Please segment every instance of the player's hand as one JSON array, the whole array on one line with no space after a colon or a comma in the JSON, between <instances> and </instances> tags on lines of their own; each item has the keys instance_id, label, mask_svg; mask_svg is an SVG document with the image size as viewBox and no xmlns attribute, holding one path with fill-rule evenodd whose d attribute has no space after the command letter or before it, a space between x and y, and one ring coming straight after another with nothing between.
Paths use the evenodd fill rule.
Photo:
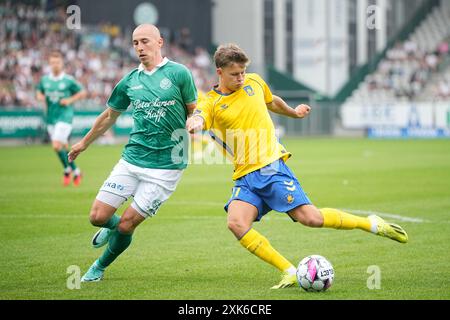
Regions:
<instances>
[{"instance_id":1,"label":"player's hand","mask_svg":"<svg viewBox=\"0 0 450 320\"><path fill-rule=\"evenodd\" d=\"M186 128L189 133L194 133L202 130L203 129L204 121L202 117L197 116L193 116L193 117L188 118L186 122Z\"/></svg>"},{"instance_id":2,"label":"player's hand","mask_svg":"<svg viewBox=\"0 0 450 320\"><path fill-rule=\"evenodd\" d=\"M72 146L70 152L69 151L68 158L69 162L71 162L75 160L81 152L85 151L87 148L83 142L81 141Z\"/></svg>"},{"instance_id":3,"label":"player's hand","mask_svg":"<svg viewBox=\"0 0 450 320\"><path fill-rule=\"evenodd\" d=\"M311 111L311 107L305 104L301 104L295 108L295 112L296 112L298 118L304 118L309 115L310 111Z\"/></svg>"},{"instance_id":4,"label":"player's hand","mask_svg":"<svg viewBox=\"0 0 450 320\"><path fill-rule=\"evenodd\" d=\"M60 100L59 103L64 106L66 106L70 104L71 104L71 102L69 98L64 98Z\"/></svg>"}]
</instances>

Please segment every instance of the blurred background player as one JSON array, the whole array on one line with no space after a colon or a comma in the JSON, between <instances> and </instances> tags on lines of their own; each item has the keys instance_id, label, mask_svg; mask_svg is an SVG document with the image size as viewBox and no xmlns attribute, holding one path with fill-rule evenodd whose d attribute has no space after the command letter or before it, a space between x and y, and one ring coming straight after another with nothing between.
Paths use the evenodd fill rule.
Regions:
<instances>
[{"instance_id":1,"label":"blurred background player","mask_svg":"<svg viewBox=\"0 0 450 320\"><path fill-rule=\"evenodd\" d=\"M37 100L44 102L46 113L47 130L51 140L52 146L64 168L63 185L68 186L71 182L71 176L73 173L73 182L76 187L81 183L82 173L74 162L68 162L68 145L69 139L72 129L72 123L74 114L73 103L86 97L86 92L81 84L72 77L64 72L64 65L62 53L58 51L52 51L49 56L48 62L51 70L49 74L42 77L37 87Z\"/></svg>"},{"instance_id":2,"label":"blurred background player","mask_svg":"<svg viewBox=\"0 0 450 320\"><path fill-rule=\"evenodd\" d=\"M163 58L161 50L163 43L159 29L149 24L142 24L133 31L133 47L142 64L130 72L116 85L107 103L108 107L96 120L92 128L81 141L73 146L69 154L69 159L73 160L93 142L114 124L121 113L127 110L129 106L133 105L133 129L128 143L125 147L121 158L101 188L91 208L90 219L92 225L102 227L93 237L92 245L98 248L108 243L106 250L91 266L80 281L87 282L101 281L106 268L131 244L133 231L147 218L154 216L160 207L174 192L188 162L176 161L172 155L173 148L178 147L178 142L172 137L179 130L185 133L186 120L196 107L197 91L190 71L183 65ZM132 195L134 200L120 218L115 212Z\"/></svg>"},{"instance_id":3,"label":"blurred background player","mask_svg":"<svg viewBox=\"0 0 450 320\"><path fill-rule=\"evenodd\" d=\"M348 230L357 228L404 243L408 241L407 234L400 226L386 222L378 216L360 217L335 209L324 208L319 210L310 201L294 174L285 163L291 155L278 141L275 135L275 128L268 111L294 118L300 119L309 115L311 108L303 104L291 109L280 97L273 95L264 80L255 73L245 74L249 59L245 52L235 44L219 46L214 56L219 82L208 94L206 99L200 102L194 116L188 120L187 127L189 133L204 129L212 131L216 139L234 158L234 169L233 179L235 183L231 197L225 206L228 216L228 227L245 248L266 262L274 266L283 272L282 280L271 289L287 288L296 284L296 267L272 247L269 241L252 227L253 221L260 221L264 215L273 210L286 213L295 221L307 226L317 228L323 227Z\"/></svg>"}]
</instances>

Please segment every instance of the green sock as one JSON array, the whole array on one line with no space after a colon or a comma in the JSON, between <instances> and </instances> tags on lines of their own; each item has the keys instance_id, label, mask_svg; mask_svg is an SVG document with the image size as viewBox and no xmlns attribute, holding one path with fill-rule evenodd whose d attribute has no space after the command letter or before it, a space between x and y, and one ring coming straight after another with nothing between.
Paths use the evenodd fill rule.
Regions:
<instances>
[{"instance_id":1,"label":"green sock","mask_svg":"<svg viewBox=\"0 0 450 320\"><path fill-rule=\"evenodd\" d=\"M132 234L122 234L116 229L109 240L108 245L106 249L102 255L98 260L101 268L105 268L109 266L121 253L127 249L130 244L132 240Z\"/></svg>"},{"instance_id":2,"label":"green sock","mask_svg":"<svg viewBox=\"0 0 450 320\"><path fill-rule=\"evenodd\" d=\"M68 163L72 169L72 171L74 171L78 168L77 167L74 161L70 162L68 162Z\"/></svg>"},{"instance_id":3,"label":"green sock","mask_svg":"<svg viewBox=\"0 0 450 320\"><path fill-rule=\"evenodd\" d=\"M109 221L99 227L101 227L111 229L115 229L118 224L120 220L120 217L116 214L114 214Z\"/></svg>"},{"instance_id":4,"label":"green sock","mask_svg":"<svg viewBox=\"0 0 450 320\"><path fill-rule=\"evenodd\" d=\"M57 154L65 170L69 165L68 156L68 154L67 150L63 149L61 149L61 150L57 152Z\"/></svg>"}]
</instances>

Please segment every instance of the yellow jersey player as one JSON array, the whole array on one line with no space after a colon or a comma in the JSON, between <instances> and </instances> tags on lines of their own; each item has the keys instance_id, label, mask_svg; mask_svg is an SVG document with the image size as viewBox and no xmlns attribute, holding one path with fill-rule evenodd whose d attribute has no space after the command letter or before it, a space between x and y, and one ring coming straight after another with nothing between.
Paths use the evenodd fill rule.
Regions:
<instances>
[{"instance_id":1,"label":"yellow jersey player","mask_svg":"<svg viewBox=\"0 0 450 320\"><path fill-rule=\"evenodd\" d=\"M286 288L296 284L296 267L273 248L267 239L252 227L254 221L258 221L271 210L287 213L294 221L310 227L319 228L323 227L348 230L357 228L404 243L408 241L407 234L400 226L386 222L378 216L360 217L335 209L318 209L311 203L294 174L285 163L291 155L278 141L275 135L275 128L268 111L294 118L304 118L311 112L311 107L303 104L291 109L280 97L273 95L264 80L258 74L246 74L246 69L250 61L244 51L234 44L221 45L215 53L214 58L219 82L198 105L198 108L187 122L187 129L191 132L202 130L211 130L213 138L234 158L234 176L235 183L231 197L225 206L228 216L228 227L244 247L264 261L279 269L283 273L281 281L272 289Z\"/></svg>"}]
</instances>

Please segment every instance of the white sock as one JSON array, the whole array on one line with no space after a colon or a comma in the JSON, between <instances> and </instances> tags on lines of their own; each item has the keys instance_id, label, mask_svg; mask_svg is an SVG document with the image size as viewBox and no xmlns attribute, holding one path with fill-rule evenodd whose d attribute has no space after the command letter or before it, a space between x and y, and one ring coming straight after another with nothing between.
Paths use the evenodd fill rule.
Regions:
<instances>
[{"instance_id":1,"label":"white sock","mask_svg":"<svg viewBox=\"0 0 450 320\"><path fill-rule=\"evenodd\" d=\"M369 216L368 219L370 220L371 224L371 232L375 234L376 234L378 229L377 226L377 221L375 217L373 216Z\"/></svg>"},{"instance_id":2,"label":"white sock","mask_svg":"<svg viewBox=\"0 0 450 320\"><path fill-rule=\"evenodd\" d=\"M295 275L296 273L296 268L293 266L289 267L285 272L286 272L291 275Z\"/></svg>"}]
</instances>

